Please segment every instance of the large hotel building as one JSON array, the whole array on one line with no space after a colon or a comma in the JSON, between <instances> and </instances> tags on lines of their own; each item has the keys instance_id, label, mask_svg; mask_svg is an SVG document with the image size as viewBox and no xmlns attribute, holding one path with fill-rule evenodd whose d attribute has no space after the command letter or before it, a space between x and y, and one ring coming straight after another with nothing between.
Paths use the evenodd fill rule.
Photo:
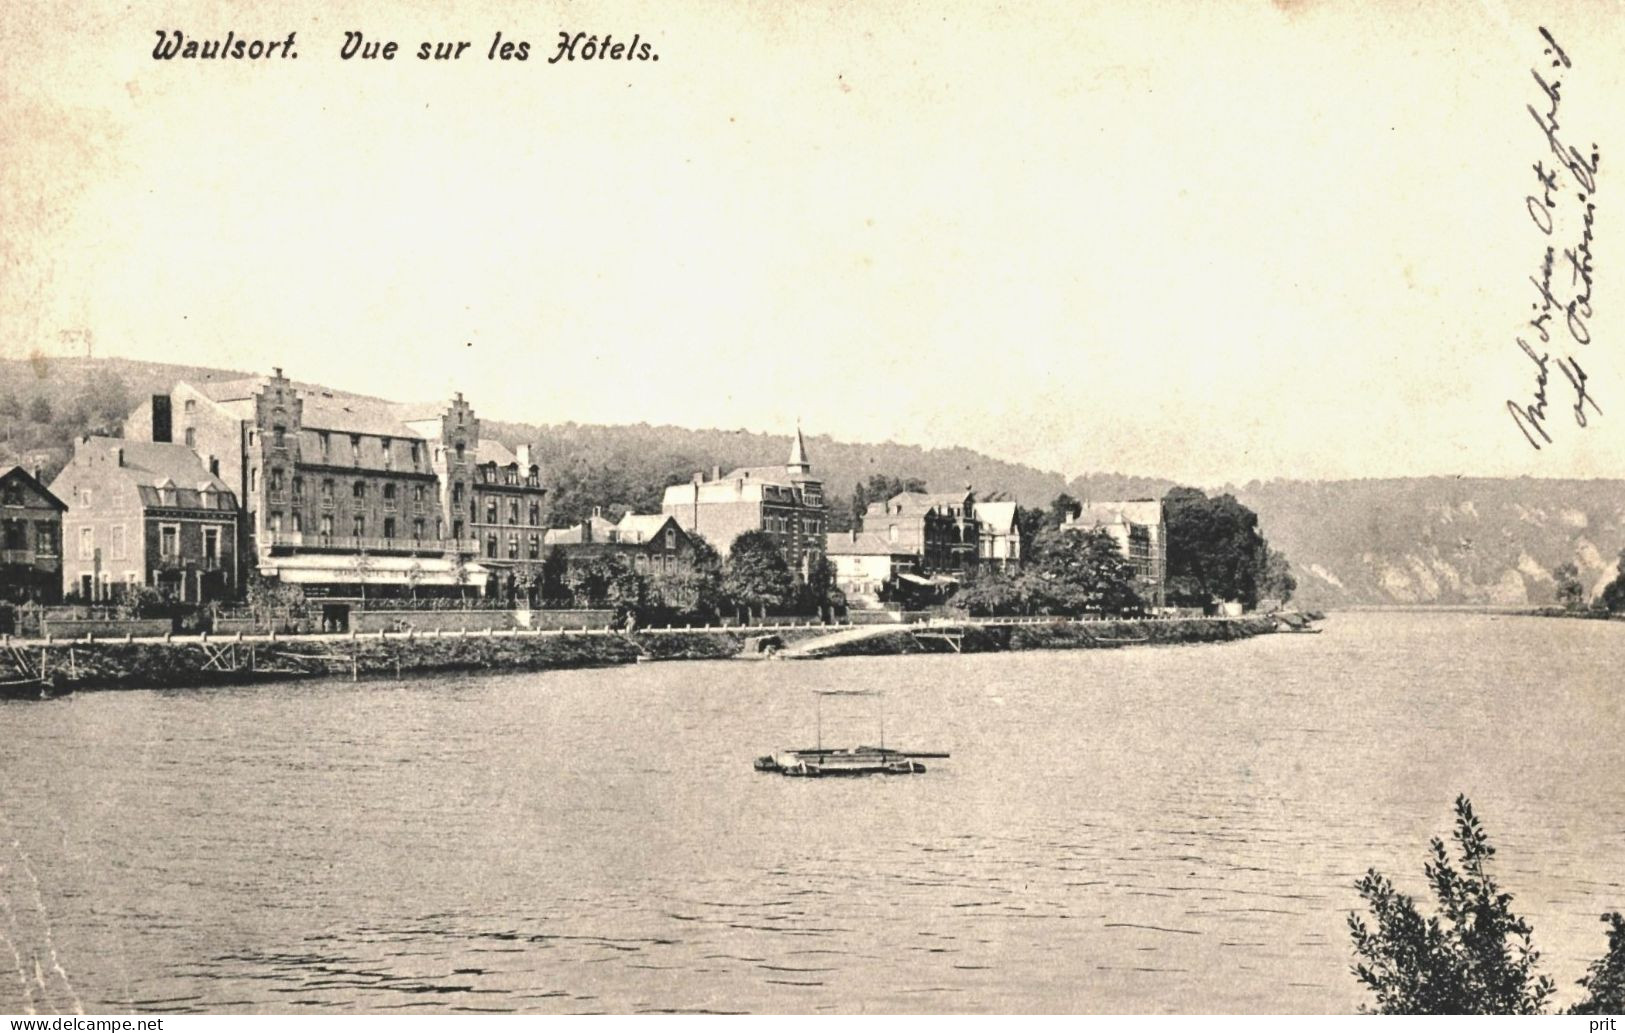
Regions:
<instances>
[{"instance_id":1,"label":"large hotel building","mask_svg":"<svg viewBox=\"0 0 1625 1033\"><path fill-rule=\"evenodd\" d=\"M545 490L525 446L517 455L495 441L482 441L478 416L461 395L440 406L406 406L287 380L279 368L271 376L219 382L177 383L169 394L152 396L125 423L129 439L184 444L242 500L244 565L317 594L347 595L371 585L513 591L539 572L546 517Z\"/></svg>"}]
</instances>

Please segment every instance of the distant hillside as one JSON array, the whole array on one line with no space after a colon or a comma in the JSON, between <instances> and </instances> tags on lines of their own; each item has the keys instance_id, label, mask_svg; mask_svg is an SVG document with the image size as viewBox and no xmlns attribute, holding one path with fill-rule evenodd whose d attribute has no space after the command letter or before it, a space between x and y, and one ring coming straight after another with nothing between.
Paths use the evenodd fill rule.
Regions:
<instances>
[{"instance_id":1,"label":"distant hillside","mask_svg":"<svg viewBox=\"0 0 1625 1033\"><path fill-rule=\"evenodd\" d=\"M1619 550L1625 547L1625 481L1473 478L1408 478L1327 482L1281 481L1247 485L1236 497L1255 510L1270 541L1290 558L1299 585L1298 598L1307 605L1332 606L1349 603L1542 605L1554 601L1553 567L1572 560L1592 596L1616 575Z\"/></svg>"},{"instance_id":2,"label":"distant hillside","mask_svg":"<svg viewBox=\"0 0 1625 1033\"><path fill-rule=\"evenodd\" d=\"M615 509L658 510L664 486L689 480L695 472L784 463L788 457L791 437L738 431L698 430L669 426L533 425L485 421L486 431L511 446L530 441L556 495L555 513L579 520L581 506L596 504ZM857 444L841 442L826 435L805 436L815 475L821 478L829 495L844 502L857 484L874 475L923 479L933 488L950 491L970 484L982 495L1000 494L1033 505L1044 505L1066 487L1060 475L994 459L965 448L931 449L893 444Z\"/></svg>"},{"instance_id":3,"label":"distant hillside","mask_svg":"<svg viewBox=\"0 0 1625 1033\"><path fill-rule=\"evenodd\" d=\"M86 433L118 433L125 415L146 395L167 390L178 378L196 381L242 376L229 371L116 358L53 357L30 360L0 359L0 463L17 463L31 469L37 465L49 481L71 455L73 440Z\"/></svg>"},{"instance_id":4,"label":"distant hillside","mask_svg":"<svg viewBox=\"0 0 1625 1033\"><path fill-rule=\"evenodd\" d=\"M1292 562L1301 603L1313 606L1356 604L1539 604L1553 600L1552 568L1572 560L1593 594L1615 574L1618 551L1625 546L1625 481L1468 478L1410 478L1327 482L1273 481L1225 489L1258 512L1264 533ZM531 442L553 495L555 525L575 522L597 505L610 510L657 510L664 486L689 479L695 471L782 463L789 452L789 436L662 426L538 425L499 421L484 412L486 432L510 446ZM37 363L0 359L0 462L42 460L48 477L67 456L75 434L110 429L143 396L166 390L176 380L236 379L242 372L124 359L60 358ZM874 475L925 480L935 491L971 486L984 498L995 495L1044 508L1063 491L1082 501L1161 496L1174 482L1163 478L1096 472L1071 479L962 448L931 449L893 444L853 444L816 433L806 439L812 460L836 508L831 524L843 528L851 489Z\"/></svg>"}]
</instances>

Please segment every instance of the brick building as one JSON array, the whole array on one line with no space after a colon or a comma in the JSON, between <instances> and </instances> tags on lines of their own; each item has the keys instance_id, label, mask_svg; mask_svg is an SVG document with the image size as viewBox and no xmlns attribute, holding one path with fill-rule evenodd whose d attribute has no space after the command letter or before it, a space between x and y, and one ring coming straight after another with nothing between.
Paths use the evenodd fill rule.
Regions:
<instances>
[{"instance_id":1,"label":"brick building","mask_svg":"<svg viewBox=\"0 0 1625 1033\"><path fill-rule=\"evenodd\" d=\"M569 566L576 566L605 555L619 555L626 559L628 567L637 573L650 575L668 572L692 561L695 551L692 538L685 532L674 517L663 514L625 514L618 523L610 521L597 511L587 520L567 528L548 530L545 535L545 548L558 548Z\"/></svg>"},{"instance_id":2,"label":"brick building","mask_svg":"<svg viewBox=\"0 0 1625 1033\"><path fill-rule=\"evenodd\" d=\"M76 444L72 459L52 483L50 490L68 506L62 520L62 572L67 592L87 601L117 600L132 586L145 585L181 601L197 603L231 599L239 594L242 581L238 535L240 519L236 498L226 483L203 466L193 452L182 445L87 436Z\"/></svg>"},{"instance_id":3,"label":"brick building","mask_svg":"<svg viewBox=\"0 0 1625 1033\"><path fill-rule=\"evenodd\" d=\"M671 485L665 490L661 512L676 519L683 529L703 537L726 558L736 537L748 531L765 531L779 546L790 568L804 579L824 553L827 516L821 481L813 477L804 439L798 427L785 467L742 467L724 475L714 469L709 479L697 472L690 483Z\"/></svg>"},{"instance_id":4,"label":"brick building","mask_svg":"<svg viewBox=\"0 0 1625 1033\"><path fill-rule=\"evenodd\" d=\"M899 551L915 556L920 576L943 574L962 579L974 577L978 569L981 535L974 494L968 486L964 491L943 493L903 492L884 502L870 503L863 517L863 531L880 535Z\"/></svg>"},{"instance_id":5,"label":"brick building","mask_svg":"<svg viewBox=\"0 0 1625 1033\"><path fill-rule=\"evenodd\" d=\"M1103 530L1110 535L1134 567L1137 589L1147 606L1158 608L1166 606L1166 528L1163 505L1159 498L1084 503L1061 527L1065 531Z\"/></svg>"},{"instance_id":6,"label":"brick building","mask_svg":"<svg viewBox=\"0 0 1625 1033\"><path fill-rule=\"evenodd\" d=\"M168 395L154 396L127 420L127 431L160 442L178 442L192 450L244 500L244 565L317 594L337 596L413 593L459 594L511 585L515 569L540 563L540 533L545 524L545 493L537 467L494 442L481 440L479 418L460 394L443 405L407 406L288 380L279 368L271 376L202 384L178 383Z\"/></svg>"}]
</instances>

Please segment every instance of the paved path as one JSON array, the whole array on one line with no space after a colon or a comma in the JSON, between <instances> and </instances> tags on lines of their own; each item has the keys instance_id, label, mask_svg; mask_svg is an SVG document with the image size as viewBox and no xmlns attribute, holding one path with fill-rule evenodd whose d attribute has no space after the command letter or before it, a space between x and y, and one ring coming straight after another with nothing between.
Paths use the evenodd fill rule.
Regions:
<instances>
[{"instance_id":1,"label":"paved path","mask_svg":"<svg viewBox=\"0 0 1625 1033\"><path fill-rule=\"evenodd\" d=\"M783 649L778 655L784 658L809 658L823 655L832 649L849 643L907 630L916 626L897 623L888 623L850 627L824 635L794 643Z\"/></svg>"}]
</instances>

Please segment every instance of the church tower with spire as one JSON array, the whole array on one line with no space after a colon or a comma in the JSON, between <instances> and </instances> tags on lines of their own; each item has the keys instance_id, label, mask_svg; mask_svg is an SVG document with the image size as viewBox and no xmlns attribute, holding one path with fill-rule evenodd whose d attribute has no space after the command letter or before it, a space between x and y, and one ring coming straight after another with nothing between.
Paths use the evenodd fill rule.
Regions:
<instances>
[{"instance_id":1,"label":"church tower with spire","mask_svg":"<svg viewBox=\"0 0 1625 1033\"><path fill-rule=\"evenodd\" d=\"M793 482L804 480L810 476L811 467L801 429L798 422L794 436L787 465L787 470Z\"/></svg>"},{"instance_id":2,"label":"church tower with spire","mask_svg":"<svg viewBox=\"0 0 1625 1033\"><path fill-rule=\"evenodd\" d=\"M799 422L794 435L786 468L790 483L797 491L803 506L813 509L821 509L823 505L822 492L822 482L812 476L810 460Z\"/></svg>"}]
</instances>

